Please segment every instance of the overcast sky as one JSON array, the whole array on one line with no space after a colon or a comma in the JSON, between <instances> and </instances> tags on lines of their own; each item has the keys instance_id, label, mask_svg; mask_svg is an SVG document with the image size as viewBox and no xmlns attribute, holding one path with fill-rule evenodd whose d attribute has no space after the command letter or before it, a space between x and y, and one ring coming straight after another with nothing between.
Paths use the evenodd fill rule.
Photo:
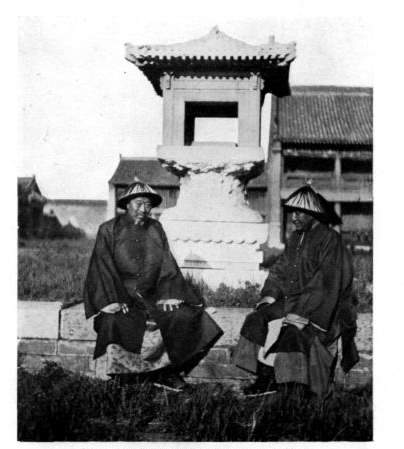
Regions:
<instances>
[{"instance_id":1,"label":"overcast sky","mask_svg":"<svg viewBox=\"0 0 404 449\"><path fill-rule=\"evenodd\" d=\"M161 144L162 126L162 101L143 74L134 66L124 59L124 43L129 42L135 45L179 42L200 37L217 24L224 33L252 44L264 44L272 33L278 43L297 42L297 58L291 65L290 81L292 85L324 85L373 86L372 28L364 18L288 18L233 21L220 21L205 18L148 22L133 18L71 18L26 17L19 20L19 69L20 79L18 176L27 176L35 174L43 194L49 198L107 199L107 183L117 166L120 154L127 156L155 156L156 145ZM269 102L265 101L262 145L266 146L268 139Z\"/></svg>"}]
</instances>

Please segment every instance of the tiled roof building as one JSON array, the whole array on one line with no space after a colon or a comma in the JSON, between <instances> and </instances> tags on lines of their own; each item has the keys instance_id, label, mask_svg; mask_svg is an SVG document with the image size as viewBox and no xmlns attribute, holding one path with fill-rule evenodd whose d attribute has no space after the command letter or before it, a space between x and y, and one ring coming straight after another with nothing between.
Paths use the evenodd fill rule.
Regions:
<instances>
[{"instance_id":1,"label":"tiled roof building","mask_svg":"<svg viewBox=\"0 0 404 449\"><path fill-rule=\"evenodd\" d=\"M35 176L30 177L17 177L18 199L18 236L24 238L38 235L43 208L47 200L42 194L37 183Z\"/></svg>"},{"instance_id":2,"label":"tiled roof building","mask_svg":"<svg viewBox=\"0 0 404 449\"><path fill-rule=\"evenodd\" d=\"M164 168L161 165L157 158L136 157L134 158L121 157L117 168L109 182L115 185L126 186L132 182L135 176L145 181L153 187L179 187L179 178Z\"/></svg>"},{"instance_id":3,"label":"tiled roof building","mask_svg":"<svg viewBox=\"0 0 404 449\"><path fill-rule=\"evenodd\" d=\"M372 88L324 86L297 86L292 89L291 96L282 98L272 97L269 161L266 175L270 188L270 194L268 199L270 228L279 240L283 238L287 225L280 203L294 190L307 180L327 198L334 203L336 209L343 217L342 230L353 232L366 230L370 236L372 225L372 200L373 112L373 92Z\"/></svg>"},{"instance_id":4,"label":"tiled roof building","mask_svg":"<svg viewBox=\"0 0 404 449\"><path fill-rule=\"evenodd\" d=\"M373 97L371 88L334 87L322 86L300 86L293 88L292 95L278 100L274 97L275 115L278 121L277 137L283 144L336 145L354 145L365 146L372 145L372 134L373 128L372 109Z\"/></svg>"}]
</instances>

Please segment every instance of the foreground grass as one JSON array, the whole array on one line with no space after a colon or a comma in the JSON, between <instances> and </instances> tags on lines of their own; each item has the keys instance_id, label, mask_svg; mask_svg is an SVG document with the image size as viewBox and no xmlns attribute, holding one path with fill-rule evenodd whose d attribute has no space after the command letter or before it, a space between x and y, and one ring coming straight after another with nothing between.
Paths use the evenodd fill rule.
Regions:
<instances>
[{"instance_id":1,"label":"foreground grass","mask_svg":"<svg viewBox=\"0 0 404 449\"><path fill-rule=\"evenodd\" d=\"M257 399L245 399L231 390L220 385L204 385L194 386L187 392L176 395L167 394L145 384L121 387L116 383L83 377L65 371L55 364L49 363L39 373L34 374L21 370L18 375L18 440L23 441L141 441L147 439L147 432L154 432L164 436L160 440L198 441L370 441L372 437L372 399L370 386L350 391L336 390L330 398L324 401L302 395L283 392L276 396Z\"/></svg>"},{"instance_id":2,"label":"foreground grass","mask_svg":"<svg viewBox=\"0 0 404 449\"><path fill-rule=\"evenodd\" d=\"M32 300L61 301L65 305L77 303L82 300L82 290L89 260L94 243L94 240L82 239L77 240L57 239L55 240L28 240L24 242L24 246L19 248L18 267L18 294L20 300ZM222 284L215 290L210 289L206 284L190 280L206 299L209 306L246 307L253 307L258 301L260 289L259 285L246 282L244 286L237 288L232 288ZM372 293L369 287L372 282L372 254L357 254L353 256L355 277L354 290L359 302L359 312L370 312L372 307Z\"/></svg>"}]
</instances>

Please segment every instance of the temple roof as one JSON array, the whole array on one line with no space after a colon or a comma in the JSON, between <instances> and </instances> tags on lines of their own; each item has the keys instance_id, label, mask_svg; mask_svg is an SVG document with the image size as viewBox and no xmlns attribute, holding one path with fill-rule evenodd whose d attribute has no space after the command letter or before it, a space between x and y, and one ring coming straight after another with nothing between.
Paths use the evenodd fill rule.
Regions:
<instances>
[{"instance_id":1,"label":"temple roof","mask_svg":"<svg viewBox=\"0 0 404 449\"><path fill-rule=\"evenodd\" d=\"M277 134L276 139L285 144L323 144L358 145L373 145L373 88L332 86L298 86L291 89L293 93L289 97L273 99L272 116L271 124L273 133L275 129L273 125L277 124Z\"/></svg>"},{"instance_id":2,"label":"temple roof","mask_svg":"<svg viewBox=\"0 0 404 449\"><path fill-rule=\"evenodd\" d=\"M19 188L23 190L28 192L29 191L35 192L41 195L42 195L37 182L35 175L28 177L17 177L17 183Z\"/></svg>"},{"instance_id":3,"label":"temple roof","mask_svg":"<svg viewBox=\"0 0 404 449\"><path fill-rule=\"evenodd\" d=\"M32 177L18 177L17 179L18 185L24 188L30 188L35 182L35 176L30 176Z\"/></svg>"},{"instance_id":4,"label":"temple roof","mask_svg":"<svg viewBox=\"0 0 404 449\"><path fill-rule=\"evenodd\" d=\"M150 81L158 94L162 94L159 81L161 74L165 71L174 71L179 69L194 70L203 69L211 71L220 70L256 71L260 72L264 79L270 75L273 79L274 69L278 69L275 75L285 78L287 84L289 66L296 56L295 42L284 44L276 43L272 35L267 44L253 45L231 37L214 27L208 34L200 38L180 43L161 45L144 45L136 46L126 43L126 59L133 63L143 71ZM278 86L279 82L275 78L273 86L267 85L267 91L275 90L275 94L284 95L289 93L288 88Z\"/></svg>"},{"instance_id":5,"label":"temple roof","mask_svg":"<svg viewBox=\"0 0 404 449\"><path fill-rule=\"evenodd\" d=\"M45 203L47 200L42 194L37 183L35 175L31 177L18 177L17 182L19 195L22 194L27 196L29 202Z\"/></svg>"},{"instance_id":6,"label":"temple roof","mask_svg":"<svg viewBox=\"0 0 404 449\"><path fill-rule=\"evenodd\" d=\"M179 179L163 167L157 158L144 158L140 157L128 158L122 157L119 162L118 166L109 182L114 185L128 185L133 182L135 176L153 187L179 187Z\"/></svg>"}]
</instances>

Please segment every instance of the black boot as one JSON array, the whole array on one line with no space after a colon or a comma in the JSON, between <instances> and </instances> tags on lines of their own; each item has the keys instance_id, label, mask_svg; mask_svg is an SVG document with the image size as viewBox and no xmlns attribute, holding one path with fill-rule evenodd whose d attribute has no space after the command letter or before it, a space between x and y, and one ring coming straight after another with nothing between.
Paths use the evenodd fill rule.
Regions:
<instances>
[{"instance_id":1,"label":"black boot","mask_svg":"<svg viewBox=\"0 0 404 449\"><path fill-rule=\"evenodd\" d=\"M267 395L276 393L277 389L275 378L274 368L258 362L257 369L257 377L254 383L243 390L245 397L255 397Z\"/></svg>"},{"instance_id":2,"label":"black boot","mask_svg":"<svg viewBox=\"0 0 404 449\"><path fill-rule=\"evenodd\" d=\"M184 380L177 370L173 368L169 367L157 371L153 377L153 385L159 388L169 391L176 392L180 392L184 390L188 384Z\"/></svg>"}]
</instances>

